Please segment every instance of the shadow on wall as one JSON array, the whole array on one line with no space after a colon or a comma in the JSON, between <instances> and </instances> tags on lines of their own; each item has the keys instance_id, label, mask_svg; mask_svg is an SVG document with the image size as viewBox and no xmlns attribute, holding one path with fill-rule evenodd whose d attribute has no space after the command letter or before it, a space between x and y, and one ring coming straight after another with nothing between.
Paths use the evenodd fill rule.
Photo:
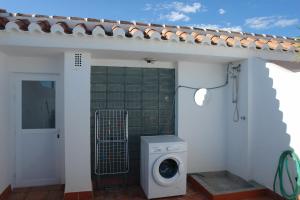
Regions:
<instances>
[{"instance_id":1,"label":"shadow on wall","mask_svg":"<svg viewBox=\"0 0 300 200\"><path fill-rule=\"evenodd\" d=\"M250 160L251 178L264 185L270 188L272 188L279 157L282 152L292 148L300 155L299 133L300 99L299 91L300 83L300 74L293 72L273 63L264 61L259 59L254 59L249 73L249 108L250 146Z\"/></svg>"}]
</instances>

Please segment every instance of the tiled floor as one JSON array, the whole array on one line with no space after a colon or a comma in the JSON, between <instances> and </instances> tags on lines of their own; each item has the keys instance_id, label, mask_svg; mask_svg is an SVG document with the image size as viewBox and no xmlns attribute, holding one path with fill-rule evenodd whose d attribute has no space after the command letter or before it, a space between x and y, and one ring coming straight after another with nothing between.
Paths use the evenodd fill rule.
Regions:
<instances>
[{"instance_id":1,"label":"tiled floor","mask_svg":"<svg viewBox=\"0 0 300 200\"><path fill-rule=\"evenodd\" d=\"M146 198L142 190L139 186L132 186L129 188L125 188L116 190L114 189L110 190L106 190L96 191L95 194L95 200L145 200ZM161 200L209 200L200 193L192 189L188 183L187 193L185 196L171 197L158 199Z\"/></svg>"},{"instance_id":2,"label":"tiled floor","mask_svg":"<svg viewBox=\"0 0 300 200\"><path fill-rule=\"evenodd\" d=\"M64 191L63 186L57 185L52 186L39 187L29 188L25 188L15 189L9 200L63 200L63 193ZM146 199L140 187L136 186L130 186L124 188L104 190L95 191L94 194L95 200L144 200ZM200 193L201 192L196 191L188 184L187 193L185 196L171 197L158 199L161 200L209 200ZM273 200L267 197L262 197L260 198L246 199L249 200Z\"/></svg>"},{"instance_id":3,"label":"tiled floor","mask_svg":"<svg viewBox=\"0 0 300 200\"><path fill-rule=\"evenodd\" d=\"M18 188L14 189L12 194L9 199L10 200L61 200L63 199L64 191L64 187L61 185L51 185L53 186L49 186L22 188Z\"/></svg>"}]
</instances>

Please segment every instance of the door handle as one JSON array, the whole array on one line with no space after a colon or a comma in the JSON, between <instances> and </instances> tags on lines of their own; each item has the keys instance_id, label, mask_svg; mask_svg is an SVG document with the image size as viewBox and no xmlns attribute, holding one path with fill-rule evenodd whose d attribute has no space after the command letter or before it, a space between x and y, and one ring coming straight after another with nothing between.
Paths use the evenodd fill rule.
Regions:
<instances>
[{"instance_id":1,"label":"door handle","mask_svg":"<svg viewBox=\"0 0 300 200\"><path fill-rule=\"evenodd\" d=\"M60 129L58 129L57 132L57 139L61 138L60 137Z\"/></svg>"}]
</instances>

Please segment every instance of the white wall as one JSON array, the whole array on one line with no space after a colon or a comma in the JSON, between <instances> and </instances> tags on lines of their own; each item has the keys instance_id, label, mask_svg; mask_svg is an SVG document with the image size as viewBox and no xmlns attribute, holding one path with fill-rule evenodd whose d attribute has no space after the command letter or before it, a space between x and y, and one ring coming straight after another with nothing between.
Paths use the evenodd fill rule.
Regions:
<instances>
[{"instance_id":1,"label":"white wall","mask_svg":"<svg viewBox=\"0 0 300 200\"><path fill-rule=\"evenodd\" d=\"M279 157L282 151L294 148L298 155L300 154L300 140L299 136L300 128L299 124L300 108L300 96L298 92L300 88L300 75L285 69L277 65L258 59L253 58L249 62L249 112L250 118L249 122L250 130L250 139L249 143L250 147L251 178L268 187L272 188L275 173Z\"/></svg>"},{"instance_id":2,"label":"white wall","mask_svg":"<svg viewBox=\"0 0 300 200\"><path fill-rule=\"evenodd\" d=\"M6 187L11 184L11 178L10 167L11 159L10 144L9 122L8 113L8 105L9 99L7 93L8 95L8 81L5 64L6 56L0 53L0 108L0 195Z\"/></svg>"},{"instance_id":3,"label":"white wall","mask_svg":"<svg viewBox=\"0 0 300 200\"><path fill-rule=\"evenodd\" d=\"M82 67L76 68L74 66L74 52L66 52L64 55L64 99L65 105L64 109L65 137L65 192L91 191L92 189L91 181L90 144L90 55L86 53L82 53Z\"/></svg>"},{"instance_id":4,"label":"white wall","mask_svg":"<svg viewBox=\"0 0 300 200\"><path fill-rule=\"evenodd\" d=\"M187 89L181 88L178 91L177 125L178 129L177 131L178 136L186 140L188 144L188 173L220 170L224 170L226 166L225 148L226 142L226 105L225 101L226 89L222 88L208 91L207 99L202 107L197 106L194 101L194 95L195 91ZM207 63L203 63L179 62L177 68L176 76L177 81L177 85L184 85L194 87L213 87L224 83L226 76L226 65Z\"/></svg>"},{"instance_id":5,"label":"white wall","mask_svg":"<svg viewBox=\"0 0 300 200\"><path fill-rule=\"evenodd\" d=\"M209 91L205 104L201 108L194 103L194 91L180 88L178 92L177 125L177 135L188 142L188 173L219 170L227 169L232 172L247 179L253 179L271 188L279 155L284 150L292 147L300 154L299 122L300 104L300 97L294 91L299 91L300 75L259 59L254 58L242 62L240 85L239 106L241 116L246 116L246 120L238 123L232 123L233 106L231 102L231 93L232 81L228 87ZM21 72L40 73L53 73L60 74L65 85L60 91L64 96L65 107L60 107L64 112L64 116L61 120L62 132L65 132L66 143L65 147L66 157L65 164L66 176L62 170L62 183L66 179L66 192L81 191L91 191L90 142L90 124L89 119L90 113L90 55L83 53L83 68L74 71L73 64L73 52L68 52L62 57L32 57L8 56L0 54L0 133L0 191L14 182L15 157L14 118L11 114L10 108L14 107L11 97L13 90L10 80L13 73ZM225 81L226 73L226 65L216 63L194 62L182 62L177 62L176 71L176 79L177 85L185 85L195 87L209 87L221 84ZM123 66L144 67L162 67L172 68L173 64L169 62L158 62L153 65L144 64L140 61L134 61L94 59L91 64L97 65L101 64L119 66L121 62Z\"/></svg>"},{"instance_id":6,"label":"white wall","mask_svg":"<svg viewBox=\"0 0 300 200\"><path fill-rule=\"evenodd\" d=\"M181 88L178 92L179 96L178 101L178 107L176 112L178 116L176 126L177 134L178 136L188 141L188 173L204 171L224 170L226 167L226 116L226 103L225 101L227 97L226 93L227 89L223 88L215 90L211 90L208 95L207 101L203 107L197 106L194 101L194 91ZM219 85L224 83L226 75L226 69L227 65L220 64L206 63L201 62L197 63L193 62L179 62L176 66L176 85L186 85L196 87L209 87ZM174 68L173 64L169 62L156 62L153 64L148 64L144 61L124 60L120 60L92 59L92 65L139 67L147 67Z\"/></svg>"},{"instance_id":7,"label":"white wall","mask_svg":"<svg viewBox=\"0 0 300 200\"><path fill-rule=\"evenodd\" d=\"M226 149L226 165L227 170L244 178L247 179L249 178L249 153L248 144L249 140L248 125L248 62L249 61L245 60L240 62L232 63L231 67L235 67L241 64L239 79L238 105L238 110L241 117L246 117L246 120L239 119L239 122L234 122L233 119L235 106L232 102L232 98L233 80L229 74L229 87L227 87L227 100L228 104L226 107L227 117L226 121L227 121Z\"/></svg>"},{"instance_id":8,"label":"white wall","mask_svg":"<svg viewBox=\"0 0 300 200\"><path fill-rule=\"evenodd\" d=\"M2 55L1 53L0 58L0 126L0 193L2 188L6 187L10 184L15 187L15 159L16 147L15 140L16 142L15 133L15 109L16 105L15 100L15 89L14 74L19 73L41 73L58 74L62 74L63 66L61 57L25 57L13 55ZM60 167L62 175L61 176L61 183L64 183L64 168ZM61 122L61 116L59 113L58 117L59 117L58 121ZM5 63L2 61L5 57ZM63 158L63 152L61 152L62 156ZM64 163L60 164L64 166Z\"/></svg>"}]
</instances>

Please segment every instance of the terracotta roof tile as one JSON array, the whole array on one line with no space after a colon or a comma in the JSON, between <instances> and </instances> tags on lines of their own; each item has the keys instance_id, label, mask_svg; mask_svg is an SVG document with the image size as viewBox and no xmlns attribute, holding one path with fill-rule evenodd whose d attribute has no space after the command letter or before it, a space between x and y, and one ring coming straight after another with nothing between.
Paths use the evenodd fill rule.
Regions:
<instances>
[{"instance_id":1,"label":"terracotta roof tile","mask_svg":"<svg viewBox=\"0 0 300 200\"><path fill-rule=\"evenodd\" d=\"M180 29L186 29L191 30L191 27L187 26L180 26Z\"/></svg>"},{"instance_id":2,"label":"terracotta roof tile","mask_svg":"<svg viewBox=\"0 0 300 200\"><path fill-rule=\"evenodd\" d=\"M49 33L51 28L51 26L47 20L40 20L42 21L38 21L37 23L41 28L44 32Z\"/></svg>"},{"instance_id":3,"label":"terracotta roof tile","mask_svg":"<svg viewBox=\"0 0 300 200\"><path fill-rule=\"evenodd\" d=\"M97 36L101 36L103 37L107 35L104 28L101 24L98 24L96 25L91 29L92 35Z\"/></svg>"},{"instance_id":4,"label":"terracotta roof tile","mask_svg":"<svg viewBox=\"0 0 300 200\"><path fill-rule=\"evenodd\" d=\"M266 34L265 36L270 38L274 38L274 36L269 34Z\"/></svg>"},{"instance_id":5,"label":"terracotta roof tile","mask_svg":"<svg viewBox=\"0 0 300 200\"><path fill-rule=\"evenodd\" d=\"M224 40L225 42L226 40L227 45L230 47L232 47L236 45L236 41L233 37L225 35L221 35L220 38Z\"/></svg>"},{"instance_id":6,"label":"terracotta roof tile","mask_svg":"<svg viewBox=\"0 0 300 200\"><path fill-rule=\"evenodd\" d=\"M102 21L109 23L119 23L115 20L103 19L105 20Z\"/></svg>"},{"instance_id":7,"label":"terracotta roof tile","mask_svg":"<svg viewBox=\"0 0 300 200\"><path fill-rule=\"evenodd\" d=\"M63 16L53 16L53 19L67 19L67 17Z\"/></svg>"},{"instance_id":8,"label":"terracotta roof tile","mask_svg":"<svg viewBox=\"0 0 300 200\"><path fill-rule=\"evenodd\" d=\"M287 37L286 38L286 39L291 40L295 40L295 38Z\"/></svg>"},{"instance_id":9,"label":"terracotta roof tile","mask_svg":"<svg viewBox=\"0 0 300 200\"><path fill-rule=\"evenodd\" d=\"M234 31L229 31L233 34L242 34L240 32Z\"/></svg>"},{"instance_id":10,"label":"terracotta roof tile","mask_svg":"<svg viewBox=\"0 0 300 200\"><path fill-rule=\"evenodd\" d=\"M219 33L226 33L224 34L229 33L228 31L224 30L218 30Z\"/></svg>"},{"instance_id":11,"label":"terracotta roof tile","mask_svg":"<svg viewBox=\"0 0 300 200\"><path fill-rule=\"evenodd\" d=\"M93 18L87 18L87 21L90 22L101 22L101 20Z\"/></svg>"},{"instance_id":12,"label":"terracotta roof tile","mask_svg":"<svg viewBox=\"0 0 300 200\"><path fill-rule=\"evenodd\" d=\"M78 28L82 28L84 32L82 32L82 34L86 34L90 35L93 33L91 31L87 29L86 25L83 23L78 23L78 25L77 23L73 29L73 34L76 32L74 32L76 29L76 27L78 31ZM80 30L79 32L81 33Z\"/></svg>"},{"instance_id":13,"label":"terracotta roof tile","mask_svg":"<svg viewBox=\"0 0 300 200\"><path fill-rule=\"evenodd\" d=\"M38 18L49 18L49 16L48 15L44 15L36 14L35 17Z\"/></svg>"},{"instance_id":14,"label":"terracotta roof tile","mask_svg":"<svg viewBox=\"0 0 300 200\"><path fill-rule=\"evenodd\" d=\"M162 35L163 39L170 40L171 40L175 41L177 37L178 40L178 38L175 33L170 30L171 29L164 28L162 31Z\"/></svg>"},{"instance_id":15,"label":"terracotta roof tile","mask_svg":"<svg viewBox=\"0 0 300 200\"><path fill-rule=\"evenodd\" d=\"M185 41L185 39L189 34L183 31L177 31L176 34L180 39L180 40Z\"/></svg>"},{"instance_id":16,"label":"terracotta roof tile","mask_svg":"<svg viewBox=\"0 0 300 200\"><path fill-rule=\"evenodd\" d=\"M217 30L211 29L206 29L206 31L215 32L217 32Z\"/></svg>"},{"instance_id":17,"label":"terracotta roof tile","mask_svg":"<svg viewBox=\"0 0 300 200\"><path fill-rule=\"evenodd\" d=\"M176 29L177 27L178 26L170 25L162 25L166 28Z\"/></svg>"},{"instance_id":18,"label":"terracotta roof tile","mask_svg":"<svg viewBox=\"0 0 300 200\"><path fill-rule=\"evenodd\" d=\"M299 52L300 50L300 43L292 43L292 45L295 49L296 52Z\"/></svg>"},{"instance_id":19,"label":"terracotta roof tile","mask_svg":"<svg viewBox=\"0 0 300 200\"><path fill-rule=\"evenodd\" d=\"M9 21L7 18L1 17L0 18L0 28L1 30L5 29L5 26Z\"/></svg>"},{"instance_id":20,"label":"terracotta roof tile","mask_svg":"<svg viewBox=\"0 0 300 200\"><path fill-rule=\"evenodd\" d=\"M193 28L194 30L198 30L205 31L205 29L204 28L194 27Z\"/></svg>"},{"instance_id":21,"label":"terracotta roof tile","mask_svg":"<svg viewBox=\"0 0 300 200\"><path fill-rule=\"evenodd\" d=\"M211 45L222 46L230 48L241 47L253 49L260 49L274 51L295 52L299 52L300 46L299 48L300 41L289 37L258 34L221 30L207 29L196 27L181 26L154 24L149 24L141 22L136 22L109 20L104 20L89 18L57 16L50 17L46 15L35 15L19 13L13 15L4 9L0 9L0 30L18 29L24 31L34 31L48 33L63 33L71 35L83 36L87 35L100 36L112 36L122 38L129 38L163 40L169 41L195 43L203 45Z\"/></svg>"},{"instance_id":22,"label":"terracotta roof tile","mask_svg":"<svg viewBox=\"0 0 300 200\"><path fill-rule=\"evenodd\" d=\"M16 13L16 16L27 17L32 17L32 14L18 13Z\"/></svg>"},{"instance_id":23,"label":"terracotta roof tile","mask_svg":"<svg viewBox=\"0 0 300 200\"><path fill-rule=\"evenodd\" d=\"M84 21L86 19L79 17L70 17L71 20L79 20Z\"/></svg>"},{"instance_id":24,"label":"terracotta roof tile","mask_svg":"<svg viewBox=\"0 0 300 200\"><path fill-rule=\"evenodd\" d=\"M262 34L255 33L254 36L265 37L265 36L266 35Z\"/></svg>"},{"instance_id":25,"label":"terracotta roof tile","mask_svg":"<svg viewBox=\"0 0 300 200\"><path fill-rule=\"evenodd\" d=\"M28 31L28 27L30 23L29 20L25 19L16 19L18 20L14 21L18 26L20 30L27 31Z\"/></svg>"},{"instance_id":26,"label":"terracotta roof tile","mask_svg":"<svg viewBox=\"0 0 300 200\"><path fill-rule=\"evenodd\" d=\"M7 13L7 10L5 9L0 9L0 13Z\"/></svg>"},{"instance_id":27,"label":"terracotta roof tile","mask_svg":"<svg viewBox=\"0 0 300 200\"><path fill-rule=\"evenodd\" d=\"M66 34L71 34L72 32L72 31L69 27L66 22L57 22L56 24L61 26Z\"/></svg>"},{"instance_id":28,"label":"terracotta roof tile","mask_svg":"<svg viewBox=\"0 0 300 200\"><path fill-rule=\"evenodd\" d=\"M254 40L250 40L247 38L241 38L237 37L238 40L240 40L241 46L247 48L253 48L255 45Z\"/></svg>"},{"instance_id":29,"label":"terracotta roof tile","mask_svg":"<svg viewBox=\"0 0 300 200\"><path fill-rule=\"evenodd\" d=\"M273 50L281 49L282 48L281 44L277 41L272 39L272 40L267 41L267 43L270 49Z\"/></svg>"},{"instance_id":30,"label":"terracotta roof tile","mask_svg":"<svg viewBox=\"0 0 300 200\"><path fill-rule=\"evenodd\" d=\"M219 40L216 36L211 34L207 34L206 36L210 39L212 44L215 45L219 44L218 43L218 39Z\"/></svg>"},{"instance_id":31,"label":"terracotta roof tile","mask_svg":"<svg viewBox=\"0 0 300 200\"><path fill-rule=\"evenodd\" d=\"M163 27L163 25L159 24L151 23L150 26L157 27Z\"/></svg>"},{"instance_id":32,"label":"terracotta roof tile","mask_svg":"<svg viewBox=\"0 0 300 200\"><path fill-rule=\"evenodd\" d=\"M251 33L243 32L243 35L248 36L255 36L255 34Z\"/></svg>"},{"instance_id":33,"label":"terracotta roof tile","mask_svg":"<svg viewBox=\"0 0 300 200\"><path fill-rule=\"evenodd\" d=\"M122 21L121 19L120 24L133 25L134 25L134 23L129 21Z\"/></svg>"},{"instance_id":34,"label":"terracotta roof tile","mask_svg":"<svg viewBox=\"0 0 300 200\"><path fill-rule=\"evenodd\" d=\"M268 42L265 40L259 39L255 41L256 47L259 49L263 49L267 47L266 43Z\"/></svg>"},{"instance_id":35,"label":"terracotta roof tile","mask_svg":"<svg viewBox=\"0 0 300 200\"><path fill-rule=\"evenodd\" d=\"M153 39L157 39L157 40L161 39L161 36L159 32L154 29L150 28L146 28L148 29L145 29L145 34L147 38Z\"/></svg>"},{"instance_id":36,"label":"terracotta roof tile","mask_svg":"<svg viewBox=\"0 0 300 200\"><path fill-rule=\"evenodd\" d=\"M284 51L290 51L291 50L292 51L296 49L297 48L293 46L293 43L284 41L285 42L280 43L282 46Z\"/></svg>"},{"instance_id":37,"label":"terracotta roof tile","mask_svg":"<svg viewBox=\"0 0 300 200\"><path fill-rule=\"evenodd\" d=\"M125 30L120 26L116 24L113 26L112 27L112 36L121 37L119 38L125 37Z\"/></svg>"},{"instance_id":38,"label":"terracotta roof tile","mask_svg":"<svg viewBox=\"0 0 300 200\"><path fill-rule=\"evenodd\" d=\"M144 34L139 28L135 26L131 26L128 30L128 31L130 35L130 36L140 38L138 39L142 39L144 38Z\"/></svg>"},{"instance_id":39,"label":"terracotta roof tile","mask_svg":"<svg viewBox=\"0 0 300 200\"><path fill-rule=\"evenodd\" d=\"M177 30L176 35L179 37L180 41L184 41L188 43L195 43L195 39L193 35L189 34L188 32L182 31L178 31Z\"/></svg>"},{"instance_id":40,"label":"terracotta roof tile","mask_svg":"<svg viewBox=\"0 0 300 200\"><path fill-rule=\"evenodd\" d=\"M196 32L192 32L191 34L194 38L196 43L204 44L209 45L211 44L211 42L210 38L204 35L200 35L202 34Z\"/></svg>"},{"instance_id":41,"label":"terracotta roof tile","mask_svg":"<svg viewBox=\"0 0 300 200\"><path fill-rule=\"evenodd\" d=\"M143 22L136 22L135 25L140 26L148 26L148 24Z\"/></svg>"}]
</instances>

